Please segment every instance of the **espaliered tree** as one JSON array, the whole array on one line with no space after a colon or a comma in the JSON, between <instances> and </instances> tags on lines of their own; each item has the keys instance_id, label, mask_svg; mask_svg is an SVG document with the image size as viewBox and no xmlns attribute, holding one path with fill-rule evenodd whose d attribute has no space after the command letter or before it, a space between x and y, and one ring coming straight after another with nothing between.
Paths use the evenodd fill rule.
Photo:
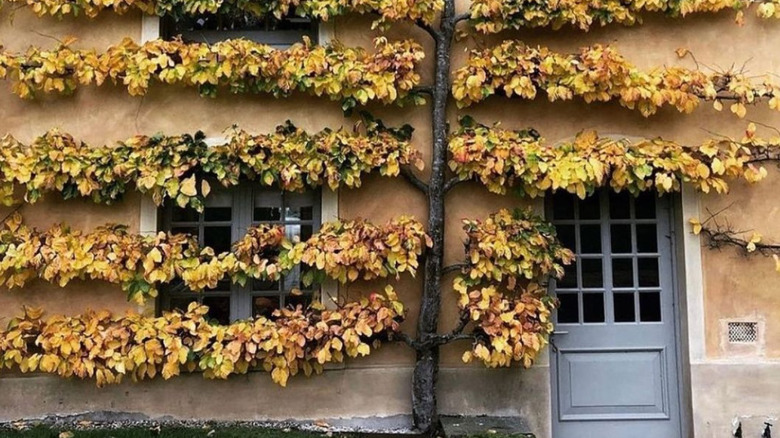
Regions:
<instances>
[{"instance_id":1,"label":"espaliered tree","mask_svg":"<svg viewBox=\"0 0 780 438\"><path fill-rule=\"evenodd\" d=\"M297 91L341 101L346 112L368 103L429 105L432 115L430 178L418 176L422 155L410 147L411 128L389 128L367 116L363 130L328 130L310 135L287 123L272 134L253 134L236 130L224 144L208 148L202 134L175 136L138 136L114 146L89 146L54 130L27 144L7 136L0 144L0 200L6 205L35 202L49 192L111 204L133 189L151 196L157 204L171 203L201 209L214 181L228 188L245 179L291 191L327 184L332 189L358 187L365 172L404 177L427 199L428 215L425 226L406 216L380 226L357 220L330 222L306 242L288 241L278 227L254 227L228 252L218 254L185 235L138 236L114 224L83 234L60 224L43 231L25 227L18 215L10 216L0 234L0 279L7 287L21 287L34 277L64 286L75 277L118 283L137 302L155 296L160 285L180 281L196 292L227 278L242 284L252 278L276 278L301 263L314 271L307 283L326 276L345 282L419 272L424 276L416 332L399 332L405 309L391 288L355 303L340 303L337 309L281 309L272 316L220 326L208 323L202 305L154 318L96 313L46 319L30 308L0 336L3 366L97 380L100 385L131 378L174 377L185 369L218 379L262 366L283 386L291 374L319 372L325 363L368 354L382 339L400 340L417 352L412 387L414 424L422 431L434 431L437 424L436 386L441 346L458 340L472 342L462 359L482 361L488 367L532 364L547 342L557 301L547 295L546 280L561 276L574 255L557 241L554 227L528 211L497 211L486 218L464 220L465 247L464 262L445 267L445 198L459 182L478 181L494 194L515 190L530 198L561 189L584 198L602 186L635 194L650 190L666 194L689 184L704 192L726 193L730 178L756 182L767 176L762 163L778 160L780 139L759 140L752 125L744 139L714 138L699 145L683 145L664 139L629 141L583 131L571 143L549 145L535 130L513 131L481 124L466 116L451 121L450 105L465 108L494 95L527 99L611 101L649 117L666 105L688 114L705 101L743 118L749 106L760 102L780 110L779 88L771 80L730 72L709 72L675 67L642 71L608 46L595 45L574 53L560 53L510 40L470 54L464 66L451 67L454 39L461 30L487 35L508 29L573 26L582 30L611 23L637 24L645 12L662 12L673 16L736 9L738 21L751 4L760 18L780 17L777 1L567 1L473 0L465 11L456 11L456 0L280 0L271 2L247 0L6 0L7 6L30 7L36 14L60 17L137 11L176 18L200 14L301 15L325 21L350 12L379 15L374 25L381 30L399 20L413 22L427 33L435 45L433 83L421 85L417 69L425 54L418 42L376 39L373 53L336 44L321 48L306 41L283 51L241 39L209 44L157 40L141 44L126 39L102 52L72 49L70 40L53 49L33 47L21 53L0 50L0 79L11 80L13 93L28 100L45 93L72 94L80 88L114 83L134 96L143 95L156 83L196 88L204 97L223 92L271 94L281 98ZM778 248L694 221L694 232L705 232L714 241L775 254ZM440 332L441 297L449 277L458 296L458 325Z\"/></svg>"}]
</instances>

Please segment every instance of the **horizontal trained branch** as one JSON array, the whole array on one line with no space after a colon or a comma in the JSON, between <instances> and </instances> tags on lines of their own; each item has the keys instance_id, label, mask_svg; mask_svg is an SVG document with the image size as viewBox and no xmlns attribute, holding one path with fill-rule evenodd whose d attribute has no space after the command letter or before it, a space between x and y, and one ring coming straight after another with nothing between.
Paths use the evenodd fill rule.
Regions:
<instances>
[{"instance_id":1,"label":"horizontal trained branch","mask_svg":"<svg viewBox=\"0 0 780 438\"><path fill-rule=\"evenodd\" d=\"M375 53L367 53L361 49L346 48L337 43L316 47L307 40L284 50L276 49L271 46L243 39L228 40L211 45L204 43L186 43L180 40L153 40L140 45L128 38L102 52L72 49L68 41L52 51L31 47L24 53L0 52L0 79L10 79L13 83L13 92L23 98L33 98L38 92L71 94L80 86L101 85L109 81L126 86L132 96L144 95L153 83L196 87L202 96L214 96L221 87L233 93L267 93L283 98L294 92L303 92L317 96L326 96L333 100L342 100L345 110L372 101L388 103L404 100L420 101L422 97L410 93L421 80L416 68L425 55L420 45L410 40L390 42L380 37L375 39Z\"/></svg>"},{"instance_id":2,"label":"horizontal trained branch","mask_svg":"<svg viewBox=\"0 0 780 438\"><path fill-rule=\"evenodd\" d=\"M690 183L700 191L724 193L728 191L727 179L743 179L749 182L761 181L768 173L760 164L768 161L780 162L780 138L765 140L757 137L755 124L750 124L743 139L739 140L722 137L711 139L698 146L687 146L659 138L650 140L632 140L616 138L601 138L593 131L580 132L573 141L556 144L546 143L534 130L515 131L480 125L469 119L463 119L461 128L450 140L450 167L462 180L477 179L492 192L505 193L510 187L535 198L547 191L564 190L583 198L604 185L619 191L626 190L636 195L649 189L662 193L680 191L683 183Z\"/></svg>"},{"instance_id":3,"label":"horizontal trained branch","mask_svg":"<svg viewBox=\"0 0 780 438\"><path fill-rule=\"evenodd\" d=\"M756 15L763 18L780 18L780 6L777 0L689 0L681 1L659 0L650 1L638 0L570 0L553 2L541 0L473 0L470 10L470 23L481 33L496 33L509 29L519 29L550 26L556 29L569 25L587 31L594 25L603 26L614 23L630 26L641 22L643 13L661 12L674 17L683 16L696 13L713 13L727 9L738 10L738 20L742 19L743 11L754 4L758 4Z\"/></svg>"},{"instance_id":4,"label":"horizontal trained branch","mask_svg":"<svg viewBox=\"0 0 780 438\"><path fill-rule=\"evenodd\" d=\"M710 215L703 223L699 218L694 218L690 219L693 234L706 236L707 244L710 249L720 249L727 246L735 247L742 250L747 254L760 254L766 256L772 256L775 262L776 271L780 273L780 244L773 244L764 242L761 234L757 232L751 232L749 238L745 238L746 232L736 230L732 228L728 221L724 224L718 218L721 212Z\"/></svg>"},{"instance_id":5,"label":"horizontal trained branch","mask_svg":"<svg viewBox=\"0 0 780 438\"><path fill-rule=\"evenodd\" d=\"M770 108L780 110L780 99L776 86L767 76L760 82L741 73L706 73L693 69L674 67L643 71L627 61L612 47L597 45L586 47L576 54L557 53L543 47L529 47L518 41L509 40L494 48L472 51L466 65L455 72L452 91L459 106L465 107L499 93L509 97L516 95L525 99L535 99L540 91L545 93L550 101L570 100L577 96L589 103L594 102L618 101L625 107L638 110L645 116L653 115L659 108L669 105L685 113L691 112L703 101L712 101L717 109L721 109L723 100L733 101L729 109L740 117L745 117L746 105L767 99Z\"/></svg>"},{"instance_id":6,"label":"horizontal trained branch","mask_svg":"<svg viewBox=\"0 0 780 438\"><path fill-rule=\"evenodd\" d=\"M353 13L380 15L380 19L376 21L375 26L382 26L390 22L401 20L420 21L427 24L432 24L437 15L443 8L443 0L417 0L409 2L389 0L198 0L4 0L11 4L27 4L39 16L47 15L61 17L68 15L95 17L103 11L109 11L120 14L135 10L160 16L172 16L177 18L188 15L216 14L223 15L243 14L258 17L273 16L279 18L292 15L327 21L333 17Z\"/></svg>"},{"instance_id":7,"label":"horizontal trained branch","mask_svg":"<svg viewBox=\"0 0 780 438\"><path fill-rule=\"evenodd\" d=\"M236 283L245 284L252 279L275 280L301 263L314 268L301 277L304 285L310 285L328 276L342 282L398 276L406 271L414 276L419 263L418 259L430 242L420 223L409 217L402 216L383 226L376 226L361 220L327 222L309 239L303 242L290 241L285 235L284 227L275 225L250 226L246 235L232 246L232 251L216 254L212 248L199 246L194 237L185 234L159 233L153 237L129 233L124 226L110 225L85 233L58 224L45 232L23 226L20 214L14 214L0 232L0 284L9 288L20 287L37 278L64 287L74 279L98 280L121 285L129 299L139 302L157 295L159 286L180 280L187 289L197 291L216 287L219 281L227 278Z\"/></svg>"},{"instance_id":8,"label":"horizontal trained branch","mask_svg":"<svg viewBox=\"0 0 780 438\"><path fill-rule=\"evenodd\" d=\"M0 140L0 203L10 205L18 201L15 188L21 185L25 188L24 202L34 203L47 192L60 192L65 199L87 197L98 203L110 203L118 200L129 190L150 193L157 205L171 199L181 207L188 206L202 211L203 201L212 190L211 183L229 187L248 180L290 191L296 191L326 185L334 190L340 187L360 187L363 174L376 171L385 176L399 176L401 166L411 165L423 168L421 154L410 145L411 129L407 126L396 129L386 128L380 122L367 120L364 131L340 129L309 134L289 123L278 127L274 133L254 135L232 128L223 144L208 146L203 134L172 136L137 136L114 146L91 146L77 141L70 135L52 131L26 145L9 136Z\"/></svg>"},{"instance_id":9,"label":"horizontal trained branch","mask_svg":"<svg viewBox=\"0 0 780 438\"><path fill-rule=\"evenodd\" d=\"M388 286L384 294L375 294L333 310L292 308L276 310L271 318L259 317L253 320L239 321L226 326L213 324L206 316L208 308L194 303L184 312L174 311L155 318L134 314L115 316L107 312L91 312L76 316L55 316L44 319L40 310L26 308L24 316L12 320L6 329L0 332L0 368L15 368L25 373L34 372L50 373L66 378L94 379L98 386L119 383L126 377L136 381L162 376L166 380L187 372L200 371L206 378L223 379L257 369L268 371L275 383L285 387L289 378L302 372L307 376L322 372L324 363L343 362L345 357L365 356L380 346L381 341L398 331L404 316L404 308L392 287Z\"/></svg>"}]
</instances>

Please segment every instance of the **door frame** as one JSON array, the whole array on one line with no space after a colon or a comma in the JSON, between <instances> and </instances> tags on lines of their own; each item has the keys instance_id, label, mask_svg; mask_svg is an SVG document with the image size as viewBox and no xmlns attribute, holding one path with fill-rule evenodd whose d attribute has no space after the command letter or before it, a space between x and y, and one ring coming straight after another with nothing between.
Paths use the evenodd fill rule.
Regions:
<instances>
[{"instance_id":1,"label":"door frame","mask_svg":"<svg viewBox=\"0 0 780 438\"><path fill-rule=\"evenodd\" d=\"M690 214L683 204L683 196L676 193L672 193L664 195L669 197L669 221L672 286L673 327L675 343L674 347L676 354L675 366L678 377L678 415L680 424L681 438L693 438L692 419L692 402L688 337L687 314L685 281L687 268L701 269L701 266L689 266L684 253L684 241L680 236L686 232L684 214ZM555 359L552 343L548 350L550 401L550 433L553 434L553 424L557 421L553 416L556 411L553 404L557 402L557 395L553 393L554 383L558 376L552 372L552 363ZM542 210L546 216L549 210L546 204L552 200L544 199ZM549 193L545 198L550 197ZM608 188L604 191L613 189ZM547 217L548 222L551 218Z\"/></svg>"}]
</instances>

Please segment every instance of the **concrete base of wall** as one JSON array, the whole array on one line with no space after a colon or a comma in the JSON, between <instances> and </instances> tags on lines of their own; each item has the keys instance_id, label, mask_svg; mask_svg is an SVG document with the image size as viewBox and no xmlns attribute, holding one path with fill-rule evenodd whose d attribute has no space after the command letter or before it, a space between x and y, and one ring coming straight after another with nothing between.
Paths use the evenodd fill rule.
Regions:
<instances>
[{"instance_id":1,"label":"concrete base of wall","mask_svg":"<svg viewBox=\"0 0 780 438\"><path fill-rule=\"evenodd\" d=\"M743 433L745 437L760 437L764 422L768 421L779 426L777 419L780 415L780 363L735 364L731 363L708 363L691 365L691 379L693 403L694 434L696 438L724 438L732 436L732 421L736 418L743 423Z\"/></svg>"},{"instance_id":2,"label":"concrete base of wall","mask_svg":"<svg viewBox=\"0 0 780 438\"><path fill-rule=\"evenodd\" d=\"M180 376L169 381L157 380L98 388L91 381L68 380L46 375L6 376L0 379L0 421L42 418L55 415L72 415L93 412L135 413L153 419L180 419L273 421L360 418L408 416L411 411L411 367L328 370L321 376L292 378L285 389L272 383L268 375L260 372L231 378L226 381L205 380L199 375ZM513 369L489 370L478 368L450 368L441 370L439 399L441 414L522 416L539 438L550 437L549 368L541 366L529 370Z\"/></svg>"}]
</instances>

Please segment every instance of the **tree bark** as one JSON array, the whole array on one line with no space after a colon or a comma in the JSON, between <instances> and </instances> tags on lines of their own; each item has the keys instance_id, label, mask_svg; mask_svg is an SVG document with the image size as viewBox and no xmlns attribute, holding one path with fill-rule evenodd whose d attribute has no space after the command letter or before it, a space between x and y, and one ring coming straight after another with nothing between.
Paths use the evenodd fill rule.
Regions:
<instances>
[{"instance_id":1,"label":"tree bark","mask_svg":"<svg viewBox=\"0 0 780 438\"><path fill-rule=\"evenodd\" d=\"M425 277L419 317L417 334L420 347L417 351L417 359L413 375L412 399L414 424L417 429L424 432L433 432L438 426L438 419L436 389L439 367L439 345L425 342L429 338L437 335L440 312L444 246L444 236L446 169L449 133L447 115L447 109L450 93L450 61L455 22L455 9L454 0L446 0L439 27L432 34L436 43L435 76L432 92L432 123L433 141L431 178L428 187L428 231L434 243L425 260Z\"/></svg>"}]
</instances>

